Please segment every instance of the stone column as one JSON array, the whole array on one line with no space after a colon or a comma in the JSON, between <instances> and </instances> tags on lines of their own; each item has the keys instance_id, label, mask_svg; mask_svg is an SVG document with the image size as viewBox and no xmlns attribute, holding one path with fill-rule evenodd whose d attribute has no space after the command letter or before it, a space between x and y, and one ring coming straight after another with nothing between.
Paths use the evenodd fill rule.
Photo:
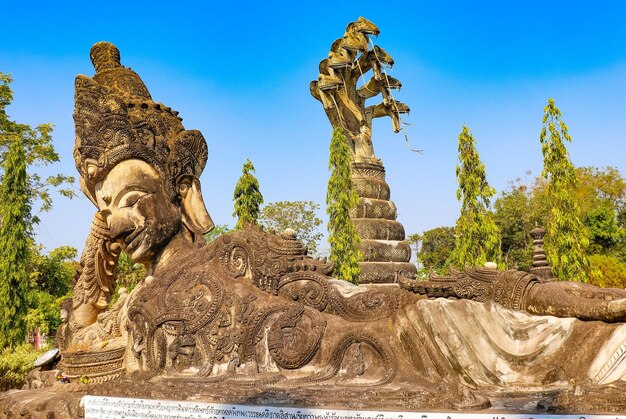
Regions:
<instances>
[{"instance_id":1,"label":"stone column","mask_svg":"<svg viewBox=\"0 0 626 419\"><path fill-rule=\"evenodd\" d=\"M350 214L355 224L357 232L361 239L361 249L364 259L361 265L361 274L358 281L363 284L372 283L391 283L395 281L396 273L401 270L410 277L416 273L416 266L410 263L411 251L409 244L405 242L405 231L403 225L396 220L397 212L396 206L390 199L390 189L385 180L385 170L382 162L376 163L354 162L352 166L352 174L353 186L359 197L359 204Z\"/></svg>"},{"instance_id":2,"label":"stone column","mask_svg":"<svg viewBox=\"0 0 626 419\"><path fill-rule=\"evenodd\" d=\"M549 281L554 279L551 271L551 267L548 262L543 245L543 239L546 233L544 229L537 227L530 232L530 234L533 239L533 244L535 248L532 253L533 265L529 272L533 274L543 281Z\"/></svg>"}]
</instances>

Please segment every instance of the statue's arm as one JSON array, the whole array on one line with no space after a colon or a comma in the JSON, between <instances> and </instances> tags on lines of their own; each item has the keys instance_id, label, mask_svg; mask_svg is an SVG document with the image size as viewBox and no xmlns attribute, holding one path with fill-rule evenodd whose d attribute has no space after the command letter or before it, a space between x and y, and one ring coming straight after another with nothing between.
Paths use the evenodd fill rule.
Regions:
<instances>
[{"instance_id":1,"label":"statue's arm","mask_svg":"<svg viewBox=\"0 0 626 419\"><path fill-rule=\"evenodd\" d=\"M399 272L398 281L400 287L415 293L433 298L437 297L474 300L481 302L492 301L510 309L525 311L535 315L563 317L573 317L583 320L613 322L626 322L626 289L603 289L592 285L575 282L559 281L542 282L534 275L525 272L512 270L506 271L475 269L469 269L463 272L453 271L450 276L442 277L432 276L427 282L408 278Z\"/></svg>"},{"instance_id":2,"label":"statue's arm","mask_svg":"<svg viewBox=\"0 0 626 419\"><path fill-rule=\"evenodd\" d=\"M525 310L532 314L543 315L550 315L560 317L575 317L582 320L598 320L608 322L626 322L626 290L621 289L601 288L588 284L563 281L552 281L534 284L527 294Z\"/></svg>"}]
</instances>

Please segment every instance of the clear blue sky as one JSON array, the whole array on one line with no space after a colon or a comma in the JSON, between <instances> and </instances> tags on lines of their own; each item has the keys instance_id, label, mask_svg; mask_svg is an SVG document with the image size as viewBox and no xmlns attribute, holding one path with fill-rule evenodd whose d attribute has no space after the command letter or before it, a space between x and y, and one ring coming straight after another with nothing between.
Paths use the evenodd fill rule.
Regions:
<instances>
[{"instance_id":1,"label":"clear blue sky","mask_svg":"<svg viewBox=\"0 0 626 419\"><path fill-rule=\"evenodd\" d=\"M253 160L266 202L285 200L313 200L324 206L330 126L320 104L309 95L309 82L317 77L318 62L326 55L333 40L342 36L347 23L363 15L378 25L382 34L374 41L388 51L397 62L390 74L402 81L404 88L394 96L411 107L408 134L412 146L424 150L420 155L407 149L403 135L392 133L390 120L375 120L374 149L386 166L389 185L407 234L445 225L454 225L459 206L455 199L456 140L464 122L472 129L491 184L502 192L513 178L540 174L542 161L538 135L547 98L554 97L572 134L571 157L575 165L614 166L626 174L626 2L542 1L513 2L398 1L394 2L157 2L14 2L2 4L0 71L13 73L15 101L8 111L13 120L31 124L51 122L56 125L54 140L63 162L40 171L73 174L73 81L76 74L94 75L88 56L91 44L104 40L115 43L121 51L123 64L139 72L155 99L179 111L187 129L201 129L209 145L209 160L202 178L205 201L216 223L232 225L232 191L246 158ZM58 197L52 212L43 215L37 238L49 249L65 243L82 249L94 209L86 198L70 201Z\"/></svg>"}]
</instances>

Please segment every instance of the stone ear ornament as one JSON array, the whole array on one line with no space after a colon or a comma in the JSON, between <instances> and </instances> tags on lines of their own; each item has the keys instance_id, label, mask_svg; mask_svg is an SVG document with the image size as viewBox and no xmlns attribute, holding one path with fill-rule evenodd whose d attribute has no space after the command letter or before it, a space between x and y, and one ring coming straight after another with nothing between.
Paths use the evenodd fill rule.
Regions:
<instances>
[{"instance_id":1,"label":"stone ear ornament","mask_svg":"<svg viewBox=\"0 0 626 419\"><path fill-rule=\"evenodd\" d=\"M202 195L200 183L198 179L192 176L185 176L179 182L178 188L181 200L182 218L183 223L195 236L201 236L213 229L214 225L213 221L206 208Z\"/></svg>"}]
</instances>

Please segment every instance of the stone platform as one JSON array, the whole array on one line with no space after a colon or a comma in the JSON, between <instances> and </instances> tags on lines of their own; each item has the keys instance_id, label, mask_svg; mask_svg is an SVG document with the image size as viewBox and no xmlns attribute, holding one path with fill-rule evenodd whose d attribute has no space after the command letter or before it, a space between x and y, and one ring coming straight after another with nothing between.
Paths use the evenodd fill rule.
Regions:
<instances>
[{"instance_id":1,"label":"stone platform","mask_svg":"<svg viewBox=\"0 0 626 419\"><path fill-rule=\"evenodd\" d=\"M89 416L83 396L101 396L109 399L118 397L144 400L143 404L156 403L175 403L188 402L195 406L208 403L226 406L231 410L236 405L246 405L250 412L275 408L283 410L284 416L267 416L268 419L292 419L286 412L306 411L314 415L313 411L335 412L334 419L345 415L339 411L351 411L353 417L366 418L373 411L372 417L383 418L447 418L468 417L472 419L517 418L548 418L554 415L571 415L576 418L590 418L594 415L607 415L611 418L622 418L626 408L626 383L621 382L610 388L590 385L580 385L574 388L563 388L555 387L535 391L509 392L494 388L488 392L491 404L488 408L480 408L486 398L478 393L465 398L443 384L435 391L405 387L378 389L374 388L352 389L326 386L282 387L278 381L272 384L269 376L266 384L256 385L239 380L210 381L159 379L145 381L126 377L102 384L59 383L51 388L35 390L13 390L0 394L0 418L41 418L120 417L111 415ZM182 417L243 417L218 414L200 416L188 415ZM318 419L301 415L295 419ZM143 415L124 417L148 417ZM468 416L460 412L473 413ZM178 417L162 415L157 417ZM557 416L562 419L568 416Z\"/></svg>"}]
</instances>

